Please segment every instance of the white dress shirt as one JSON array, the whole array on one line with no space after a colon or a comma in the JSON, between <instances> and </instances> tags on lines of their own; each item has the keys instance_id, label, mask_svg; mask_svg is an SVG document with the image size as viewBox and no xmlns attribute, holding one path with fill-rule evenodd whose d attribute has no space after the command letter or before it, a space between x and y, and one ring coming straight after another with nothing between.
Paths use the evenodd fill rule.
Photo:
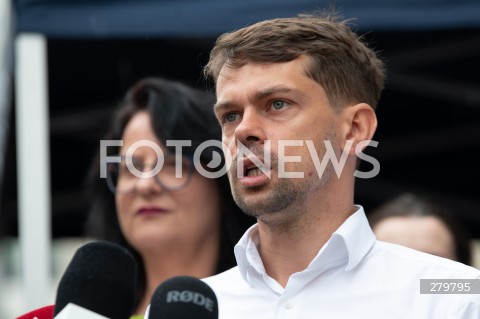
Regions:
<instances>
[{"instance_id":1,"label":"white dress shirt","mask_svg":"<svg viewBox=\"0 0 480 319\"><path fill-rule=\"evenodd\" d=\"M278 319L282 318L302 319L306 318L373 319L427 319L480 319L480 294L420 294L420 279L480 279L480 271L457 262L423 253L397 245L377 241L369 225L362 207L357 205L357 211L344 222L321 249L305 270L291 275L285 288L272 278L267 275L257 248L258 242L258 226L254 225L243 236L235 248L235 254L238 266L218 275L204 279L214 290L218 299L220 319Z\"/></svg>"}]
</instances>

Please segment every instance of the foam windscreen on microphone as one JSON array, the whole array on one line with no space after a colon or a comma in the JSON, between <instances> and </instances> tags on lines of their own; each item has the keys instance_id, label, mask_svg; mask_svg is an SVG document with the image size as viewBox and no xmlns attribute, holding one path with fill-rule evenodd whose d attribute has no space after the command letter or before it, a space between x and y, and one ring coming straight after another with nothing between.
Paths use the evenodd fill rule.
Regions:
<instances>
[{"instance_id":1,"label":"foam windscreen on microphone","mask_svg":"<svg viewBox=\"0 0 480 319\"><path fill-rule=\"evenodd\" d=\"M124 247L108 242L99 241L85 244L77 250L61 279L57 291L55 309L55 316L68 304L72 303L112 319L128 319L134 311L134 306L136 282L136 263L132 255Z\"/></svg>"},{"instance_id":2,"label":"foam windscreen on microphone","mask_svg":"<svg viewBox=\"0 0 480 319\"><path fill-rule=\"evenodd\" d=\"M218 319L218 305L216 296L212 289L205 283L199 279L188 276L177 276L169 279L159 285L152 296L148 319Z\"/></svg>"}]
</instances>

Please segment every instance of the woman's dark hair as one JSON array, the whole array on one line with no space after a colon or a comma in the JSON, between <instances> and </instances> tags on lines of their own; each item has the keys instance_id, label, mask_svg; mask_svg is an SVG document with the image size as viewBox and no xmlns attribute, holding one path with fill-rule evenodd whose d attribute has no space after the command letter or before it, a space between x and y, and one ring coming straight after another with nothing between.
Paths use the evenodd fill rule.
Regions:
<instances>
[{"instance_id":1,"label":"woman's dark hair","mask_svg":"<svg viewBox=\"0 0 480 319\"><path fill-rule=\"evenodd\" d=\"M398 217L419 216L424 217L429 216L438 218L447 228L451 234L454 242L454 248L457 261L470 266L471 260L471 253L469 237L466 231L446 209L433 203L433 201L426 196L418 196L410 193L406 193L398 196L382 205L373 211L368 217L370 225L373 228L381 221L389 217Z\"/></svg>"},{"instance_id":2,"label":"woman's dark hair","mask_svg":"<svg viewBox=\"0 0 480 319\"><path fill-rule=\"evenodd\" d=\"M158 78L147 78L136 83L127 93L114 116L109 130L103 140L121 140L125 127L133 116L139 112L146 111L150 114L154 131L160 141L173 140L192 140L191 148L183 147L184 152L192 152L204 141L213 139L218 140L221 136L221 131L213 112L214 97L206 92L191 88L181 83ZM88 197L93 201L88 214L86 229L86 235L94 238L114 242L126 247L134 256L138 264L136 306L141 300L146 290L146 276L142 259L139 253L128 244L120 229L115 206L115 198L107 186L105 179L100 179L100 158L99 153L91 166L87 181ZM220 243L220 252L216 269L217 274L236 265L233 248L248 227L253 224L254 220L242 213L233 201L226 173L221 177L216 179L220 193L222 212ZM202 163L209 163L212 158L212 149L206 149L200 158ZM107 147L107 155L119 154L119 147Z\"/></svg>"}]
</instances>

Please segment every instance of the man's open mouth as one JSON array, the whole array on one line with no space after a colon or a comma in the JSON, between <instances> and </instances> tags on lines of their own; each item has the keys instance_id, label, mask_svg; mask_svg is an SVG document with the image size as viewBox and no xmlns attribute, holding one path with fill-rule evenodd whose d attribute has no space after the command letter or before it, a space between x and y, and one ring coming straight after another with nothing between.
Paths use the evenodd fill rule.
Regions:
<instances>
[{"instance_id":1,"label":"man's open mouth","mask_svg":"<svg viewBox=\"0 0 480 319\"><path fill-rule=\"evenodd\" d=\"M247 168L244 175L247 176L258 176L262 174L262 171L257 167L255 166L251 168Z\"/></svg>"}]
</instances>

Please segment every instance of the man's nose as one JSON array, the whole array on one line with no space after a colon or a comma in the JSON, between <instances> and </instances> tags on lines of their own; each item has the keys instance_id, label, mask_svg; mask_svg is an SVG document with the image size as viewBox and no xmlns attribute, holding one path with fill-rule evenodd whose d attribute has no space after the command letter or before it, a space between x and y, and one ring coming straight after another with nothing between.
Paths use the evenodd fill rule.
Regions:
<instances>
[{"instance_id":1,"label":"man's nose","mask_svg":"<svg viewBox=\"0 0 480 319\"><path fill-rule=\"evenodd\" d=\"M258 115L258 111L254 109L248 109L243 113L241 121L235 130L235 136L236 140L246 145L253 142L258 142L263 143L267 139L265 131L265 123L260 113Z\"/></svg>"}]
</instances>

